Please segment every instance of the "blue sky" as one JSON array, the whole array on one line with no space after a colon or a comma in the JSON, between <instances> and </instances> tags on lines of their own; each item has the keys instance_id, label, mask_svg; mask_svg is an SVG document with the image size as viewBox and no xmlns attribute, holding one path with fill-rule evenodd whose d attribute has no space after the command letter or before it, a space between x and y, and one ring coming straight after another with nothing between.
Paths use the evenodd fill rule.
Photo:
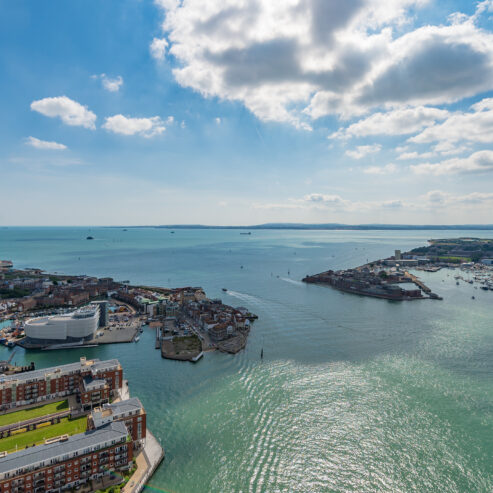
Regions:
<instances>
[{"instance_id":1,"label":"blue sky","mask_svg":"<svg viewBox=\"0 0 493 493\"><path fill-rule=\"evenodd\" d=\"M0 160L2 199L0 225L207 224L254 224L272 222L408 223L417 224L493 223L493 64L492 1L412 0L349 0L343 3L330 0L118 0L28 1L0 2L1 67Z\"/></svg>"}]
</instances>

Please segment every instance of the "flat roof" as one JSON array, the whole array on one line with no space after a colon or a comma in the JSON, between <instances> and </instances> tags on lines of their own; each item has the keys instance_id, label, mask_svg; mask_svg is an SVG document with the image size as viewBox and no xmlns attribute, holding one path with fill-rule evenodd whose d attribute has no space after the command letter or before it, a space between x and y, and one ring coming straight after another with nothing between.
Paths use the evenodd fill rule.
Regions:
<instances>
[{"instance_id":1,"label":"flat roof","mask_svg":"<svg viewBox=\"0 0 493 493\"><path fill-rule=\"evenodd\" d=\"M103 371L111 368L115 366L120 366L119 360L115 359L101 361L97 359L81 361L72 363L25 372L13 375L8 375L0 376L0 385L3 383L21 383L30 380L44 379L47 374L52 374L57 372L57 374L65 374L74 371L90 370Z\"/></svg>"},{"instance_id":2,"label":"flat roof","mask_svg":"<svg viewBox=\"0 0 493 493\"><path fill-rule=\"evenodd\" d=\"M143 409L143 406L141 402L137 397L134 397L129 399L105 405L103 410L110 409L113 415L120 415L126 413L134 412Z\"/></svg>"},{"instance_id":3,"label":"flat roof","mask_svg":"<svg viewBox=\"0 0 493 493\"><path fill-rule=\"evenodd\" d=\"M41 467L54 466L56 464L50 464L50 460L60 459L65 455L79 452L79 455L84 455L83 450L115 440L120 440L127 437L128 433L126 426L123 422L117 421L100 428L83 433L71 436L65 441L39 445L16 452L10 454L0 459L0 474L3 474L32 466L41 462L46 464Z\"/></svg>"},{"instance_id":4,"label":"flat roof","mask_svg":"<svg viewBox=\"0 0 493 493\"><path fill-rule=\"evenodd\" d=\"M107 385L106 381L102 379L93 379L90 377L85 377L84 380L83 384L84 386L84 390L87 391L97 390Z\"/></svg>"}]
</instances>

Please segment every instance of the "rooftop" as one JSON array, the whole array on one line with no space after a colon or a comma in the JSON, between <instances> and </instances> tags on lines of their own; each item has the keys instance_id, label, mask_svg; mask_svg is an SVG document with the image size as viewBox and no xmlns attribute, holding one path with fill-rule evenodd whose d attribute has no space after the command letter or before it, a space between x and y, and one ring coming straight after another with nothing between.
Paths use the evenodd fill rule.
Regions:
<instances>
[{"instance_id":1,"label":"rooftop","mask_svg":"<svg viewBox=\"0 0 493 493\"><path fill-rule=\"evenodd\" d=\"M115 359L100 361L99 359L87 360L84 357L78 362L71 363L54 367L50 367L22 373L14 375L5 375L0 377L0 384L5 383L15 383L19 384L24 383L27 381L44 379L49 374L65 374L78 371L88 371L98 372L111 369L120 366L119 360Z\"/></svg>"},{"instance_id":2,"label":"rooftop","mask_svg":"<svg viewBox=\"0 0 493 493\"><path fill-rule=\"evenodd\" d=\"M0 459L0 474L4 474L10 472L14 472L19 469L31 467L42 462L47 466L54 460L61 461L63 456L77 452L80 455L84 455L86 449L98 446L109 446L112 441L121 441L126 438L128 433L125 424L117 421L109 424L103 427L80 434L74 435L63 441L40 445L9 454Z\"/></svg>"},{"instance_id":3,"label":"rooftop","mask_svg":"<svg viewBox=\"0 0 493 493\"><path fill-rule=\"evenodd\" d=\"M110 404L106 404L103 409L106 410L110 410L114 416L131 413L142 410L143 406L141 402L137 397L135 397L122 401L117 402Z\"/></svg>"}]
</instances>

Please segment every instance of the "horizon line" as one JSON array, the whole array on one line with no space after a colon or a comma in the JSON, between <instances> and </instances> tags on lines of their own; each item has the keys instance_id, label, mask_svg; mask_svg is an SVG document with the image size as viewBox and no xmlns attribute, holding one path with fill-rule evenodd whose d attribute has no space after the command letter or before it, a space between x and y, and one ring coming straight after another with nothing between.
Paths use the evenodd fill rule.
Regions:
<instances>
[{"instance_id":1,"label":"horizon line","mask_svg":"<svg viewBox=\"0 0 493 493\"><path fill-rule=\"evenodd\" d=\"M448 229L463 230L493 230L493 224L416 224L394 223L362 223L358 224L336 223L301 223L278 222L274 223L265 223L253 225L215 225L199 224L195 223L191 224L167 224L127 225L123 224L93 225L10 225L0 225L0 229L19 228L126 228L187 229L237 229L270 230L284 229L291 230L325 230L356 229L387 230L391 229L414 230Z\"/></svg>"}]
</instances>

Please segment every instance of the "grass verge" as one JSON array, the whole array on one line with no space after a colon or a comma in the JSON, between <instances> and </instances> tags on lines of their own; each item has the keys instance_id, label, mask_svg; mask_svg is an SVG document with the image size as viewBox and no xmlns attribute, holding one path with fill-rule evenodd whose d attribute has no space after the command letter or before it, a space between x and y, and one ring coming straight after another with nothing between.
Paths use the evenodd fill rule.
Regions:
<instances>
[{"instance_id":1,"label":"grass verge","mask_svg":"<svg viewBox=\"0 0 493 493\"><path fill-rule=\"evenodd\" d=\"M0 452L6 451L11 452L23 449L27 446L44 443L46 439L60 436L65 434L72 435L85 432L87 428L87 418L83 416L72 420L68 418L63 418L60 423L34 430L1 439L0 442Z\"/></svg>"},{"instance_id":2,"label":"grass verge","mask_svg":"<svg viewBox=\"0 0 493 493\"><path fill-rule=\"evenodd\" d=\"M20 410L6 414L0 416L0 426L3 426L24 421L43 416L68 410L68 401L64 400L39 406L33 408Z\"/></svg>"}]
</instances>

